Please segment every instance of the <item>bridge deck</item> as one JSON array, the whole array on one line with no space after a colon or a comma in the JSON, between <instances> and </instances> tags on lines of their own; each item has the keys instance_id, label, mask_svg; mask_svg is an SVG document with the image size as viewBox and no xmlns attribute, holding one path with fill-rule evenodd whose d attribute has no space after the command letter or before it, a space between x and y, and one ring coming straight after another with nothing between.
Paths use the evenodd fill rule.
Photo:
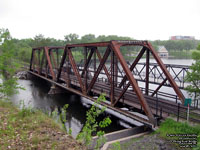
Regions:
<instances>
[{"instance_id":1,"label":"bridge deck","mask_svg":"<svg viewBox=\"0 0 200 150\"><path fill-rule=\"evenodd\" d=\"M184 87L184 80L182 80L188 68L179 69L179 66L175 66L176 70L171 66L164 64L152 46L150 42L133 40L123 41L117 40L119 41L113 41L92 43L68 44L64 47L49 47L33 48L32 53L29 72L46 80L58 86L85 97L95 102L94 96L97 96L102 93L106 94L107 102L102 104L108 107L147 125L154 126L156 125L156 118L161 114L165 117L169 114L176 114L180 111L179 115L185 118L186 114L186 107L176 103L179 102L184 103L185 98L179 87ZM138 48L139 52L131 65L127 63L124 54L124 49L129 50L134 50ZM169 87L175 92L174 96L170 93L164 95L160 88L165 86ZM141 112L142 116L129 111L121 110L123 104L131 110ZM82 64L80 67L80 59L76 54L76 50L82 53L81 59L84 59ZM145 62L140 68L138 65L140 60L145 55ZM150 57L155 59L156 64L150 65ZM156 85L157 83L156 89L151 89L151 84ZM139 81L143 82L143 88L140 87ZM181 85L180 86L176 85L178 81ZM170 98L174 100L172 101L166 100ZM101 80L103 75L104 80Z\"/></svg>"},{"instance_id":2,"label":"bridge deck","mask_svg":"<svg viewBox=\"0 0 200 150\"><path fill-rule=\"evenodd\" d=\"M147 117L144 115L138 115L138 113L130 112L131 111L126 111L116 107L115 108L110 105L109 96L110 98L110 85L106 82L99 80L97 80L94 85L94 87L90 90L92 91L94 95L99 95L104 92L107 98L107 102L103 103L102 104L111 109L113 109L118 112L124 115L149 126L152 126L149 122ZM153 114L158 116L162 115L164 118L171 114L177 115L177 110L178 104L175 103L166 99L153 97L145 95L145 99L146 99L150 107ZM95 96L84 95L80 90L80 84L79 84L77 79L76 79L75 75L69 75L70 81L70 86L73 86L77 88L73 88L67 87L67 85L63 83L67 80L65 75L62 72L60 80L63 82L61 83L56 82L52 80L51 74L50 73L48 77L49 78L45 77L45 71L41 71L41 75L38 75L37 70L35 73L31 71L28 72L46 80L58 86L74 93L82 96L93 101L97 99L93 97ZM139 102L137 97L132 90L127 90L127 91L123 97L119 102L128 106L129 107L133 108L140 109L142 108L140 102ZM121 94L122 90L123 89L115 87L114 97L118 99L120 92ZM180 105L179 111L186 111L187 107ZM92 81L89 79L86 80L88 84ZM84 78L82 78L83 82L85 82Z\"/></svg>"}]
</instances>

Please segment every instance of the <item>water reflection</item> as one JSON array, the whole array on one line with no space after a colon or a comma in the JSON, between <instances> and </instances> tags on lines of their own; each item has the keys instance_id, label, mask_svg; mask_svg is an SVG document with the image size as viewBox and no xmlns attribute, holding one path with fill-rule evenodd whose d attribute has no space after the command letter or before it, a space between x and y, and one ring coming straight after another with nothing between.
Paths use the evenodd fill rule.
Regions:
<instances>
[{"instance_id":1,"label":"water reflection","mask_svg":"<svg viewBox=\"0 0 200 150\"><path fill-rule=\"evenodd\" d=\"M73 135L74 139L81 130L86 120L85 115L86 117L86 112L90 107L91 105L85 101L79 96L75 95L71 93L67 93L55 95L48 95L48 90L49 92L50 86L46 81L41 80L37 78L38 79L32 80L34 81L26 80L18 80L19 84L25 88L25 90L19 90L19 93L15 95L11 98L13 102L17 105L19 105L23 100L25 107L30 107L28 106L35 108L40 109L50 114L50 113L56 109L61 109L65 104L69 104L69 106L67 110L67 115L66 117L67 121L65 124L67 128L67 130L72 129L72 137ZM109 132L116 131L122 129L124 129L124 127L120 125L119 121L120 120L113 116L110 116L112 121L112 123L109 127L105 129L105 132Z\"/></svg>"}]
</instances>

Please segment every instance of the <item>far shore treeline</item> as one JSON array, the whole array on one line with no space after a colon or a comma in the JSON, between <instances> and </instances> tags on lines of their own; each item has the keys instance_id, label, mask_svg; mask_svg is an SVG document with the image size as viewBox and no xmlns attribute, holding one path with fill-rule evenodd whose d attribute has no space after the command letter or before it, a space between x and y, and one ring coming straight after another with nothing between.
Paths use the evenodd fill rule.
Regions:
<instances>
[{"instance_id":1,"label":"far shore treeline","mask_svg":"<svg viewBox=\"0 0 200 150\"><path fill-rule=\"evenodd\" d=\"M14 37L11 37L12 33L10 33L8 29L6 29L0 28L0 34L2 41L0 41L0 48L5 50L5 49L14 51L14 55L19 59L26 62L29 62L31 54L31 51L33 47L52 46L65 46L66 44L83 43L100 42L104 41L117 40L141 40L128 37L124 37L115 35L110 35L106 36L104 35L96 36L93 34L87 34L83 36L80 37L79 35L74 33L63 36L64 38L63 40L59 40L51 37L52 38L43 36L45 35L39 34L34 37L35 38L18 39ZM169 55L173 58L191 58L191 52L195 50L197 46L200 42L200 40L166 40L164 41L158 40L154 41L150 41L157 51L159 46L165 46L165 48L169 51ZM132 53L129 51L124 51L124 53ZM3 38L3 36L7 37L8 39ZM3 44L2 45L3 42L7 42Z\"/></svg>"}]
</instances>

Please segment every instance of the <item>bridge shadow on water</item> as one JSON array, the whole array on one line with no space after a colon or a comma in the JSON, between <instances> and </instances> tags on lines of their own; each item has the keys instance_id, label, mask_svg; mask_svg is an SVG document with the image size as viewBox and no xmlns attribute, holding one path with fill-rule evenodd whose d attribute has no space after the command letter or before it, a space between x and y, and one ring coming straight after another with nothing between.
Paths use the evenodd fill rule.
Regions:
<instances>
[{"instance_id":1,"label":"bridge shadow on water","mask_svg":"<svg viewBox=\"0 0 200 150\"><path fill-rule=\"evenodd\" d=\"M61 109L65 104L69 104L67 111L66 117L67 121L65 124L67 128L67 130L72 129L72 136L75 138L81 130L83 127L86 120L86 114L87 110L91 107L91 105L90 101L84 98L79 96L72 93L65 93L53 95L49 95L48 93L50 89L50 84L44 80L40 80L42 79L35 77L31 80L18 80L19 84L25 88L25 90L19 90L19 93L13 96L12 99L13 102L18 105L23 101L25 107L31 107L39 109L46 113L50 114L55 110L61 110ZM107 133L108 133L119 130L133 127L133 126L127 123L112 115L105 113L98 118L98 120L100 120L104 118L104 117L109 115L112 121L111 125L103 130Z\"/></svg>"}]
</instances>

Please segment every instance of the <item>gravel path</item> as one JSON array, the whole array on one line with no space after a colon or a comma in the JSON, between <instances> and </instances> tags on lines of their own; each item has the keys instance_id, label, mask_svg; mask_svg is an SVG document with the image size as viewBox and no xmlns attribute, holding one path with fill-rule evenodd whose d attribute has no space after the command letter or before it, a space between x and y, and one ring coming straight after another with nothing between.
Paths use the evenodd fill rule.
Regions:
<instances>
[{"instance_id":1,"label":"gravel path","mask_svg":"<svg viewBox=\"0 0 200 150\"><path fill-rule=\"evenodd\" d=\"M176 150L179 148L177 147L169 142L169 141L163 139L157 134L151 134L149 135L145 135L136 139L132 139L128 141L125 142L121 142L120 146L121 148L121 150ZM112 145L107 149L112 150L116 149L116 146L115 149L113 145Z\"/></svg>"}]
</instances>

